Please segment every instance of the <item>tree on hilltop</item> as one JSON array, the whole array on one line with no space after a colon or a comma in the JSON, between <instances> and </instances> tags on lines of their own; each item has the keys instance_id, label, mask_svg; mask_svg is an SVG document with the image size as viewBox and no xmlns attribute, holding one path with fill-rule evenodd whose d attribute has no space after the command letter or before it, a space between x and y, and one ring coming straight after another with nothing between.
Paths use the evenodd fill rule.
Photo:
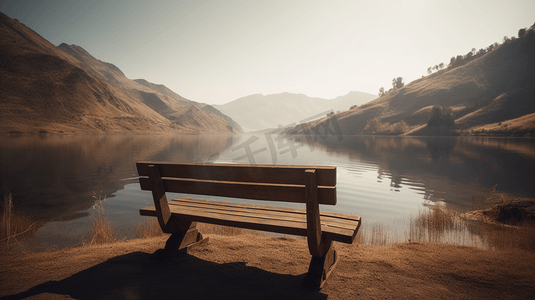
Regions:
<instances>
[{"instance_id":1,"label":"tree on hilltop","mask_svg":"<svg viewBox=\"0 0 535 300\"><path fill-rule=\"evenodd\" d=\"M385 87L381 87L379 90L379 94L377 94L381 97L385 95L386 94L384 88Z\"/></svg>"},{"instance_id":2,"label":"tree on hilltop","mask_svg":"<svg viewBox=\"0 0 535 300\"><path fill-rule=\"evenodd\" d=\"M451 57L450 62L448 65L448 68L452 68L456 63L456 59L455 57Z\"/></svg>"},{"instance_id":3,"label":"tree on hilltop","mask_svg":"<svg viewBox=\"0 0 535 300\"><path fill-rule=\"evenodd\" d=\"M527 30L525 29L527 28L522 28L520 29L519 29L518 33L518 37L521 38L525 36Z\"/></svg>"},{"instance_id":4,"label":"tree on hilltop","mask_svg":"<svg viewBox=\"0 0 535 300\"><path fill-rule=\"evenodd\" d=\"M475 54L477 50L475 48L471 48L473 49L465 55L465 58L467 62L471 60Z\"/></svg>"},{"instance_id":5,"label":"tree on hilltop","mask_svg":"<svg viewBox=\"0 0 535 300\"><path fill-rule=\"evenodd\" d=\"M398 78L393 78L392 83L392 85L394 89L403 87L404 86L403 79L402 77L396 77Z\"/></svg>"}]
</instances>

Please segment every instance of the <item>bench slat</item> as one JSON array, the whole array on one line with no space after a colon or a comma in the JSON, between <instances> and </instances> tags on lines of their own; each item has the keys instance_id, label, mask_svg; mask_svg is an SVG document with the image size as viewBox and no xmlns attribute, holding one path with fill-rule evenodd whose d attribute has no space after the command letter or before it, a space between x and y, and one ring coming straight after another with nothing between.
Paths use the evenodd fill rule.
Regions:
<instances>
[{"instance_id":1,"label":"bench slat","mask_svg":"<svg viewBox=\"0 0 535 300\"><path fill-rule=\"evenodd\" d=\"M278 207L262 206L253 206L245 208L243 205L239 204L224 202L200 202L195 199L181 198L177 198L170 202L169 203L170 206L177 205L188 207L214 211L225 211L225 212L239 215L245 212L250 215L254 215L260 217L272 218L283 217L289 219L303 221L305 211L301 209L290 209ZM322 215L322 224L349 230L354 229L355 224L360 221L360 217L355 217L351 220L326 215ZM234 204L232 205L226 205L228 204Z\"/></svg>"},{"instance_id":2,"label":"bench slat","mask_svg":"<svg viewBox=\"0 0 535 300\"><path fill-rule=\"evenodd\" d=\"M152 164L159 165L161 177L189 178L219 181L249 182L256 183L289 184L304 184L305 180L304 173L305 169L316 169L317 183L320 186L336 186L336 167L332 166L303 166L281 165L249 165L227 164L215 164L181 163L159 162L146 161L137 163L138 172L140 176L149 176L148 166Z\"/></svg>"},{"instance_id":3,"label":"bench slat","mask_svg":"<svg viewBox=\"0 0 535 300\"><path fill-rule=\"evenodd\" d=\"M206 212L219 213L228 215L241 216L246 215L249 217L253 217L261 219L280 220L303 222L304 215L302 214L275 212L273 211L269 213L259 213L258 211L250 210L224 210L220 208L206 207L199 207L181 204L180 203L180 208L184 208L191 212L199 211ZM321 224L325 226L329 226L346 230L351 230L355 227L349 224L345 224L334 222L331 220L322 220Z\"/></svg>"},{"instance_id":4,"label":"bench slat","mask_svg":"<svg viewBox=\"0 0 535 300\"><path fill-rule=\"evenodd\" d=\"M201 222L222 225L296 235L303 236L307 236L306 223L306 211L304 210L265 206L244 204L238 204L241 209L236 211L236 204L232 203L215 201L206 201L206 203L199 203L197 199L177 198L169 203L172 215L181 219ZM352 226L347 219L336 220L336 217L326 216L321 212L321 220L323 233L326 237L339 242L350 243L354 240L357 231L360 225L360 217L354 217ZM147 207L140 210L140 214L148 216L155 216L156 214L154 207Z\"/></svg>"},{"instance_id":5,"label":"bench slat","mask_svg":"<svg viewBox=\"0 0 535 300\"><path fill-rule=\"evenodd\" d=\"M243 204L239 203L226 202L220 201L216 201L200 199L178 197L171 200L173 201L178 200L183 202L196 203L204 203L213 205L217 205L235 207L243 207ZM361 217L345 214L326 211L321 211L321 216L330 216L340 220L346 220L355 222L356 221L360 221ZM274 206L252 205L250 206L257 207L258 210L263 209L270 210L274 209L283 211L288 212L295 212L302 213L304 209L286 207ZM170 205L173 202L169 202Z\"/></svg>"},{"instance_id":6,"label":"bench slat","mask_svg":"<svg viewBox=\"0 0 535 300\"><path fill-rule=\"evenodd\" d=\"M271 201L281 201L286 202L305 203L305 185L275 184L265 184L246 182L238 182L201 180L177 178L169 178L163 176L162 180L166 191L189 194L194 194L236 198L251 199ZM318 186L318 194L321 204L336 205L336 187L330 186ZM142 190L153 190L153 185L148 177L141 177L139 180Z\"/></svg>"}]
</instances>

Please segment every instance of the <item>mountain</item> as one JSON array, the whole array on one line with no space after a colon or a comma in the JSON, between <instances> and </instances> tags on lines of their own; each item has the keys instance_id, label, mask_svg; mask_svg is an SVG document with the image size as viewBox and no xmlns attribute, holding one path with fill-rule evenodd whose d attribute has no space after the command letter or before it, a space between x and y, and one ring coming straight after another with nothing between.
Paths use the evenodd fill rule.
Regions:
<instances>
[{"instance_id":1,"label":"mountain","mask_svg":"<svg viewBox=\"0 0 535 300\"><path fill-rule=\"evenodd\" d=\"M216 133L234 133L240 130L233 124L229 124L228 117L208 109L203 109L204 105L183 98L177 95L169 96L162 85L163 94L153 83L152 88L127 78L121 70L112 64L100 61L79 46L63 44L55 46L24 25L0 13L0 83L0 132L15 133L33 132L46 133L104 133L149 132Z\"/></svg>"},{"instance_id":2,"label":"mountain","mask_svg":"<svg viewBox=\"0 0 535 300\"><path fill-rule=\"evenodd\" d=\"M391 90L387 94L361 106L329 117L336 119L342 133L350 135L359 134L446 135L468 135L472 134L499 135L523 135L535 133L535 54L535 30L533 26L526 34L521 37L510 40L461 66L450 67L414 81L400 88ZM303 133L306 129L315 127L328 119L324 118L286 131L290 133ZM432 113L439 119L452 119L448 125L426 126Z\"/></svg>"},{"instance_id":3,"label":"mountain","mask_svg":"<svg viewBox=\"0 0 535 300\"><path fill-rule=\"evenodd\" d=\"M232 129L233 132L237 132L241 133L243 130L240 125L231 118L218 110L212 106L204 103L195 102L182 97L164 85L151 83L144 79L136 79L134 81L162 94L171 98L185 105L190 105L200 109L204 111L209 114L214 114L224 119Z\"/></svg>"},{"instance_id":4,"label":"mountain","mask_svg":"<svg viewBox=\"0 0 535 300\"><path fill-rule=\"evenodd\" d=\"M303 94L297 94L287 93L264 95L260 94L256 94L243 97L223 105L214 105L214 107L238 122L246 131L260 130L270 128L275 128L279 125L285 126L294 123L300 123L301 121L321 113L327 113L330 111L338 111L347 110L352 106L364 103L378 97L374 95L361 92L351 92L346 95L330 100L309 97Z\"/></svg>"},{"instance_id":5,"label":"mountain","mask_svg":"<svg viewBox=\"0 0 535 300\"><path fill-rule=\"evenodd\" d=\"M207 104L200 103L193 101L187 99L175 93L175 92L168 88L164 85L151 83L144 79L135 79L134 81L142 85L160 93L166 96L171 98L180 103L186 105L190 105L195 106L199 108L201 108Z\"/></svg>"}]
</instances>

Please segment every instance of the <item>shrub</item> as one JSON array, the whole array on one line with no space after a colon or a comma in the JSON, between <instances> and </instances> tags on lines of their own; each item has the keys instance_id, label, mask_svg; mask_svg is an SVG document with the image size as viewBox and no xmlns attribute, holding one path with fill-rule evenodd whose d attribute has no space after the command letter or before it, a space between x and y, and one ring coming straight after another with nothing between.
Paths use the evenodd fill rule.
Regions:
<instances>
[{"instance_id":1,"label":"shrub","mask_svg":"<svg viewBox=\"0 0 535 300\"><path fill-rule=\"evenodd\" d=\"M0 216L0 243L7 245L11 244L17 240L17 238L22 238L30 236L36 231L38 226L34 226L38 223L36 222L32 222L31 218L19 212L15 211L13 204L13 198L11 194L4 195L4 200L2 204L2 212Z\"/></svg>"},{"instance_id":2,"label":"shrub","mask_svg":"<svg viewBox=\"0 0 535 300\"><path fill-rule=\"evenodd\" d=\"M398 135L406 131L408 127L405 121L402 121L392 124L388 122L381 122L380 119L376 117L367 121L367 124L364 129L362 133L369 134L392 135Z\"/></svg>"},{"instance_id":3,"label":"shrub","mask_svg":"<svg viewBox=\"0 0 535 300\"><path fill-rule=\"evenodd\" d=\"M448 107L442 107L437 105L432 108L427 124L427 127L438 128L443 128L448 129L454 127L454 118L452 113L452 109Z\"/></svg>"},{"instance_id":4,"label":"shrub","mask_svg":"<svg viewBox=\"0 0 535 300\"><path fill-rule=\"evenodd\" d=\"M90 244L100 244L109 243L117 241L117 236L115 231L111 225L107 220L107 213L104 208L102 204L106 199L106 196L102 197L100 194L98 197L94 194L95 202L92 208L92 227L90 233Z\"/></svg>"}]
</instances>

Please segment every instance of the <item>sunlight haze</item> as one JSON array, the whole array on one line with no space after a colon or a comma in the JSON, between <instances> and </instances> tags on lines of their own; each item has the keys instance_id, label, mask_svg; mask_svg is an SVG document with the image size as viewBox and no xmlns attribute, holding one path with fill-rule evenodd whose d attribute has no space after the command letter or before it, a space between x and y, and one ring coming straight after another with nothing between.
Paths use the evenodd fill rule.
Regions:
<instances>
[{"instance_id":1,"label":"sunlight haze","mask_svg":"<svg viewBox=\"0 0 535 300\"><path fill-rule=\"evenodd\" d=\"M313 97L332 99L352 91L359 91L377 94L380 87L390 88L392 78L401 76L406 84L427 74L427 68L443 62L446 66L452 56L464 55L473 48L484 48L495 42L501 43L504 36L517 36L518 29L529 27L535 22L535 1L278 1L121 1L0 1L0 11L20 21L57 46L62 43L79 45L96 58L116 65L131 79L142 78L154 83L163 84L182 96L195 101L213 104L223 104L251 94L300 93Z\"/></svg>"}]
</instances>

